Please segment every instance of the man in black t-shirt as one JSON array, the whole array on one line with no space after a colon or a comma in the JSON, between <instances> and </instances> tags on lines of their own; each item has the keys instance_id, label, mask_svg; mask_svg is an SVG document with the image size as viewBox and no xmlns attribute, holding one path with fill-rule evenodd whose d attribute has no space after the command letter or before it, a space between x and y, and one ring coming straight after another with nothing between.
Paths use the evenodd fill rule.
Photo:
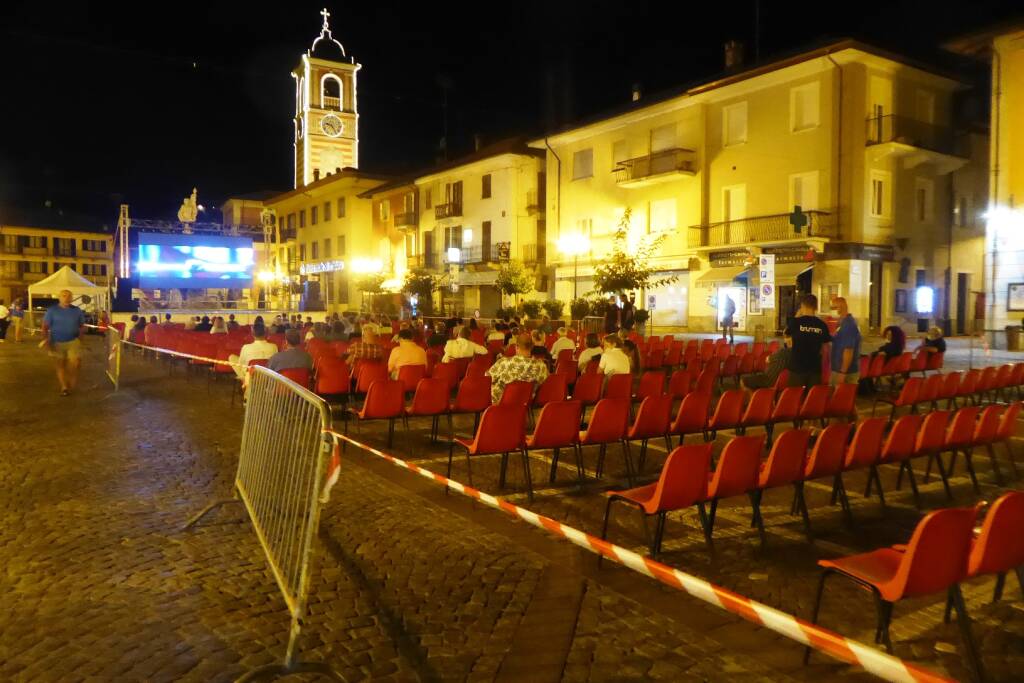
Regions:
<instances>
[{"instance_id":1,"label":"man in black t-shirt","mask_svg":"<svg viewBox=\"0 0 1024 683\"><path fill-rule=\"evenodd\" d=\"M821 383L822 347L832 340L827 325L816 314L818 303L815 295L809 294L801 298L798 314L789 324L792 336L792 351L788 365L789 375L788 386L811 386Z\"/></svg>"}]
</instances>

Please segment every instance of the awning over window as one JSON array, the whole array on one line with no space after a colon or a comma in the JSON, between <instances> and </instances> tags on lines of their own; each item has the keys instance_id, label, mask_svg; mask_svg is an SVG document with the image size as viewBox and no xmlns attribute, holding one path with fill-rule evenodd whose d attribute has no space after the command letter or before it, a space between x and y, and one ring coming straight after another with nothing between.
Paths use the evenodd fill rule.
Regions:
<instances>
[{"instance_id":1,"label":"awning over window","mask_svg":"<svg viewBox=\"0 0 1024 683\"><path fill-rule=\"evenodd\" d=\"M775 269L775 279L776 283L790 281L794 282L799 275L813 268L815 264L814 262L799 262L795 263L776 264Z\"/></svg>"},{"instance_id":2,"label":"awning over window","mask_svg":"<svg viewBox=\"0 0 1024 683\"><path fill-rule=\"evenodd\" d=\"M744 266L730 266L711 269L696 280L699 285L710 286L716 285L725 286L736 284L742 286L746 286L749 275L749 269Z\"/></svg>"}]
</instances>

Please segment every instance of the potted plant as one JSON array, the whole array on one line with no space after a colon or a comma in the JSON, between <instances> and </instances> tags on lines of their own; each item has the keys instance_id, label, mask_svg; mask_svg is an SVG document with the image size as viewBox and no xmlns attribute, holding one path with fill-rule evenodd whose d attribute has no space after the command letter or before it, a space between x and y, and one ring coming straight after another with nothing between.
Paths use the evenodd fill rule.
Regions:
<instances>
[{"instance_id":1,"label":"potted plant","mask_svg":"<svg viewBox=\"0 0 1024 683\"><path fill-rule=\"evenodd\" d=\"M590 313L591 307L590 302L582 298L576 298L570 304L570 312L572 319L578 321L583 319Z\"/></svg>"},{"instance_id":2,"label":"potted plant","mask_svg":"<svg viewBox=\"0 0 1024 683\"><path fill-rule=\"evenodd\" d=\"M563 301L556 299L550 299L542 302L541 305L544 311L552 321L558 321L562 319L565 307L565 303Z\"/></svg>"},{"instance_id":3,"label":"potted plant","mask_svg":"<svg viewBox=\"0 0 1024 683\"><path fill-rule=\"evenodd\" d=\"M536 300L526 300L528 301L523 301L521 306L523 313L531 319L534 319L539 317L541 313L541 303Z\"/></svg>"}]
</instances>

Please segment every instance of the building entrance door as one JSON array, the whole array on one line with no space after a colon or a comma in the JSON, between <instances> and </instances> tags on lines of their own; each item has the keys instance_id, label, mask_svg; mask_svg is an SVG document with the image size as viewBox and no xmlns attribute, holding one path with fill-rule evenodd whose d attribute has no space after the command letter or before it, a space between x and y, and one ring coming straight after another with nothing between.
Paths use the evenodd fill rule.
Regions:
<instances>
[{"instance_id":1,"label":"building entrance door","mask_svg":"<svg viewBox=\"0 0 1024 683\"><path fill-rule=\"evenodd\" d=\"M789 320L794 317L797 309L797 288L793 285L786 285L777 287L778 297L778 306L777 333L781 333L783 329L787 326Z\"/></svg>"},{"instance_id":2,"label":"building entrance door","mask_svg":"<svg viewBox=\"0 0 1024 683\"><path fill-rule=\"evenodd\" d=\"M880 329L882 317L882 296L883 292L882 273L883 272L882 263L877 261L872 261L870 267L869 313L869 328L876 331Z\"/></svg>"}]
</instances>

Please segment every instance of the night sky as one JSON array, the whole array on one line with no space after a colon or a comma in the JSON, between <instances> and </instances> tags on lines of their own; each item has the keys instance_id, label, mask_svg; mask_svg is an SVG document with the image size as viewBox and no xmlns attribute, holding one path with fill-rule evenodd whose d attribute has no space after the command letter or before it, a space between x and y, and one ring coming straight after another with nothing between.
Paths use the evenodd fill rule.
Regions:
<instances>
[{"instance_id":1,"label":"night sky","mask_svg":"<svg viewBox=\"0 0 1024 683\"><path fill-rule=\"evenodd\" d=\"M215 207L231 194L291 188L293 87L290 71L319 32L323 2L203 3L65 4L38 2L6 2L0 9L0 118L0 207L36 209L45 205L96 217L97 222L116 222L117 204L127 201L137 217L170 218L195 184L202 204ZM628 101L632 83L641 82L645 94L711 78L722 71L722 44L731 38L745 42L748 62L754 59L756 1L706 2L560 2L466 3L328 2L334 34L363 67L358 82L361 169L397 173L435 162L443 132L442 91L447 86L450 154L470 151L474 132L487 142L518 133L539 134ZM1021 14L1020 2L985 0L952 3L900 2L846 3L762 0L760 10L760 55L762 60L830 38L858 37L898 51L928 56L941 40Z\"/></svg>"}]
</instances>

